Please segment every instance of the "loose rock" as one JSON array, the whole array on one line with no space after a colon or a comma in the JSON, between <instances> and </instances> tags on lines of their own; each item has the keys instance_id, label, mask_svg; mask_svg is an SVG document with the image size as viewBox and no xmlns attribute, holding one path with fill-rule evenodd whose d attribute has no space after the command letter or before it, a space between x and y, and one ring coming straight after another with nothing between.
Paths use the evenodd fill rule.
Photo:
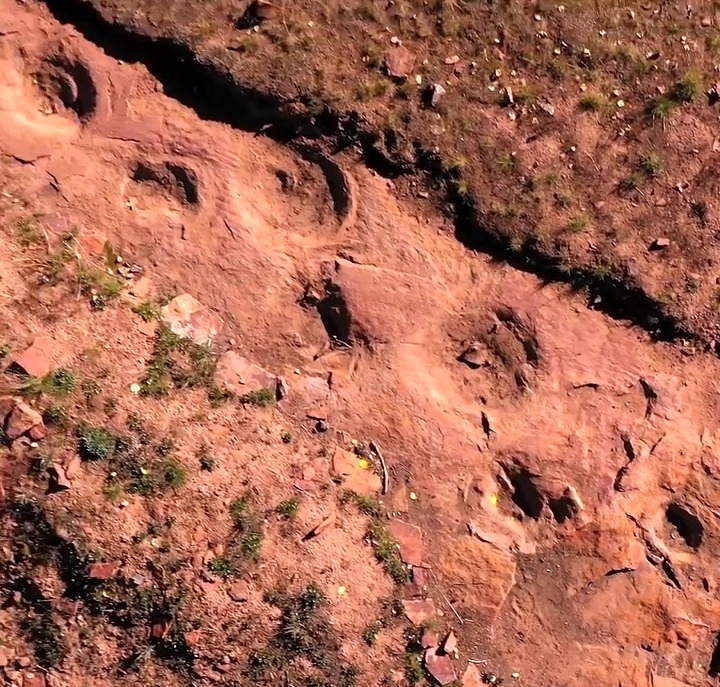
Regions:
<instances>
[{"instance_id":1,"label":"loose rock","mask_svg":"<svg viewBox=\"0 0 720 687\"><path fill-rule=\"evenodd\" d=\"M462 687L482 687L484 683L480 672L477 666L469 663L462 677Z\"/></svg>"},{"instance_id":2,"label":"loose rock","mask_svg":"<svg viewBox=\"0 0 720 687\"><path fill-rule=\"evenodd\" d=\"M70 489L72 485L67 476L63 467L59 463L55 463L48 469L48 473L50 480L48 490L49 493L55 493Z\"/></svg>"},{"instance_id":3,"label":"loose rock","mask_svg":"<svg viewBox=\"0 0 720 687\"><path fill-rule=\"evenodd\" d=\"M429 629L425 629L421 637L420 643L422 647L426 649L431 648L436 648L439 644L439 640L438 633L433 630Z\"/></svg>"},{"instance_id":4,"label":"loose rock","mask_svg":"<svg viewBox=\"0 0 720 687\"><path fill-rule=\"evenodd\" d=\"M378 493L382 486L382 479L370 468L364 468L360 466L360 458L354 453L337 447L332 460L332 472L343 479L343 488L367 496L371 496Z\"/></svg>"},{"instance_id":5,"label":"loose rock","mask_svg":"<svg viewBox=\"0 0 720 687\"><path fill-rule=\"evenodd\" d=\"M106 580L111 579L117 575L122 565L122 561L115 561L111 562L100 562L91 564L88 570L88 575L91 579L100 580Z\"/></svg>"},{"instance_id":6,"label":"loose rock","mask_svg":"<svg viewBox=\"0 0 720 687\"><path fill-rule=\"evenodd\" d=\"M222 320L206 308L190 294L183 294L174 298L167 306L163 307L161 319L176 335L188 338L201 345L210 345L222 328L223 324Z\"/></svg>"},{"instance_id":7,"label":"loose rock","mask_svg":"<svg viewBox=\"0 0 720 687\"><path fill-rule=\"evenodd\" d=\"M386 72L391 78L404 79L410 74L415 63L416 55L403 46L399 45L390 49L386 55L385 62Z\"/></svg>"},{"instance_id":8,"label":"loose rock","mask_svg":"<svg viewBox=\"0 0 720 687\"><path fill-rule=\"evenodd\" d=\"M241 395L266 389L271 389L277 396L277 378L262 368L231 350L222 354L218 361L214 381L217 386Z\"/></svg>"},{"instance_id":9,"label":"loose rock","mask_svg":"<svg viewBox=\"0 0 720 687\"><path fill-rule=\"evenodd\" d=\"M43 425L42 416L27 404L17 400L6 422L5 433L8 439L12 441L18 438L29 431L34 427Z\"/></svg>"},{"instance_id":10,"label":"loose rock","mask_svg":"<svg viewBox=\"0 0 720 687\"><path fill-rule=\"evenodd\" d=\"M47 337L39 336L34 339L31 346L19 354L13 357L11 362L12 366L19 369L27 374L34 377L43 377L50 373L52 369L52 361L53 341Z\"/></svg>"},{"instance_id":11,"label":"loose rock","mask_svg":"<svg viewBox=\"0 0 720 687\"><path fill-rule=\"evenodd\" d=\"M431 647L426 650L424 657L426 669L435 680L442 686L450 684L456 680L456 673L452 661L448 655L444 654L438 654L437 649Z\"/></svg>"},{"instance_id":12,"label":"loose rock","mask_svg":"<svg viewBox=\"0 0 720 687\"><path fill-rule=\"evenodd\" d=\"M228 594L232 600L238 603L242 603L248 601L250 597L249 586L246 581L241 580L233 583L228 590Z\"/></svg>"},{"instance_id":13,"label":"loose rock","mask_svg":"<svg viewBox=\"0 0 720 687\"><path fill-rule=\"evenodd\" d=\"M409 621L415 625L421 625L423 622L436 615L436 607L431 599L414 599L410 600L402 600L404 612Z\"/></svg>"},{"instance_id":14,"label":"loose rock","mask_svg":"<svg viewBox=\"0 0 720 687\"><path fill-rule=\"evenodd\" d=\"M431 107L436 107L440 100L442 96L446 93L446 89L442 85L435 83L430 87L429 96L429 103Z\"/></svg>"},{"instance_id":15,"label":"loose rock","mask_svg":"<svg viewBox=\"0 0 720 687\"><path fill-rule=\"evenodd\" d=\"M443 642L442 649L444 653L452 655L455 651L457 647L457 638L452 629L445 638Z\"/></svg>"},{"instance_id":16,"label":"loose rock","mask_svg":"<svg viewBox=\"0 0 720 687\"><path fill-rule=\"evenodd\" d=\"M398 544L401 558L407 565L422 566L423 552L422 534L419 527L404 522L400 520L395 519L390 521L389 526L390 532Z\"/></svg>"},{"instance_id":17,"label":"loose rock","mask_svg":"<svg viewBox=\"0 0 720 687\"><path fill-rule=\"evenodd\" d=\"M334 523L335 519L335 513L333 512L326 516L317 524L303 537L303 541L306 541L319 535L330 527Z\"/></svg>"},{"instance_id":18,"label":"loose rock","mask_svg":"<svg viewBox=\"0 0 720 687\"><path fill-rule=\"evenodd\" d=\"M670 245L670 239L665 237L660 237L655 239L651 245L651 249L655 250L664 249Z\"/></svg>"}]
</instances>

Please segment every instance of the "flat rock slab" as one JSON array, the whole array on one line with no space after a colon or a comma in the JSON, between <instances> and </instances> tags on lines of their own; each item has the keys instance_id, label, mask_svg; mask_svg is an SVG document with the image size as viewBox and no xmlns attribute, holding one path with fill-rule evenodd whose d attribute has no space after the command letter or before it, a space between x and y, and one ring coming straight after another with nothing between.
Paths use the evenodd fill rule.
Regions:
<instances>
[{"instance_id":1,"label":"flat rock slab","mask_svg":"<svg viewBox=\"0 0 720 687\"><path fill-rule=\"evenodd\" d=\"M484 684L482 676L476 664L468 664L462 678L462 687L483 687Z\"/></svg>"},{"instance_id":2,"label":"flat rock slab","mask_svg":"<svg viewBox=\"0 0 720 687\"><path fill-rule=\"evenodd\" d=\"M40 413L19 399L8 397L3 397L0 401L0 407L4 416L3 420L5 436L12 442L27 433L32 433L34 439L41 439L45 434L43 422ZM8 403L8 398L12 403Z\"/></svg>"},{"instance_id":3,"label":"flat rock slab","mask_svg":"<svg viewBox=\"0 0 720 687\"><path fill-rule=\"evenodd\" d=\"M214 380L216 385L229 390L239 395L264 389L271 389L275 395L277 384L277 378L261 367L241 356L234 351L228 351L221 355L218 361Z\"/></svg>"},{"instance_id":4,"label":"flat rock slab","mask_svg":"<svg viewBox=\"0 0 720 687\"><path fill-rule=\"evenodd\" d=\"M50 338L43 336L38 336L34 340L31 346L26 349L12 358L11 362L14 367L19 369L30 376L37 377L43 377L50 373L53 368L52 360L53 342Z\"/></svg>"},{"instance_id":5,"label":"flat rock slab","mask_svg":"<svg viewBox=\"0 0 720 687\"><path fill-rule=\"evenodd\" d=\"M438 559L441 573L453 586L454 595L460 607L472 610L473 616L478 618L478 622L493 622L515 582L516 563L513 556L475 538L468 536L464 537L448 538L444 541L444 549Z\"/></svg>"},{"instance_id":6,"label":"flat rock slab","mask_svg":"<svg viewBox=\"0 0 720 687\"><path fill-rule=\"evenodd\" d=\"M223 321L189 294L183 294L174 298L169 304L162 308L161 318L163 323L167 325L173 333L184 338L188 338L201 345L210 345L222 329Z\"/></svg>"},{"instance_id":7,"label":"flat rock slab","mask_svg":"<svg viewBox=\"0 0 720 687\"><path fill-rule=\"evenodd\" d=\"M432 647L425 650L424 660L426 669L438 684L443 686L453 683L456 679L456 674L452 660L448 655L442 654L438 654L436 648Z\"/></svg>"},{"instance_id":8,"label":"flat rock slab","mask_svg":"<svg viewBox=\"0 0 720 687\"><path fill-rule=\"evenodd\" d=\"M419 527L394 518L389 524L389 528L390 532L398 544L401 558L405 564L416 566L421 566L423 561L423 550L422 533Z\"/></svg>"},{"instance_id":9,"label":"flat rock slab","mask_svg":"<svg viewBox=\"0 0 720 687\"><path fill-rule=\"evenodd\" d=\"M416 625L420 625L425 621L436 616L437 613L434 602L430 599L411 599L402 601L405 615L412 624Z\"/></svg>"},{"instance_id":10,"label":"flat rock slab","mask_svg":"<svg viewBox=\"0 0 720 687\"><path fill-rule=\"evenodd\" d=\"M371 496L377 494L382 487L382 479L373 471L371 464L364 468L361 457L350 451L337 447L332 459L332 472L343 479L343 488L365 496Z\"/></svg>"}]
</instances>

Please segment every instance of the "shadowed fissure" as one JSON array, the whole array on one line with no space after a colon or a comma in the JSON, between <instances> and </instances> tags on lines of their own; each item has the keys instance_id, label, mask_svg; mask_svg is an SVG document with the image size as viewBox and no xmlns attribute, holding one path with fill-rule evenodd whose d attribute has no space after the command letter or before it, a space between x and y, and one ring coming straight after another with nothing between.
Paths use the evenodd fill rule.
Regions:
<instances>
[{"instance_id":1,"label":"shadowed fissure","mask_svg":"<svg viewBox=\"0 0 720 687\"><path fill-rule=\"evenodd\" d=\"M366 127L357 113L341 114L324 109L320 114L293 110L288 99L277 93L264 92L240 83L217 65L198 57L187 44L174 38L149 35L106 17L89 0L42 0L59 22L72 25L88 39L114 58L131 63L141 63L162 83L165 94L192 109L203 119L222 122L241 130L263 133L280 142L291 143L298 139L315 139L338 151L357 145L363 150L363 162L375 172L388 177L419 171L429 174L435 181L445 181L453 208L457 240L470 249L509 263L515 268L537 275L544 281L566 283L579 290L586 290L593 307L617 319L626 319L647 330L658 340L693 339L698 338L680 322L671 316L628 275L597 277L589 266L571 267L533 245L525 244L519 252L512 249L508 238L489 220L470 198L453 193L452 179L443 172L440 155L425 151L417 144L416 171L403 162L391 158L377 146L378 135Z\"/></svg>"}]
</instances>

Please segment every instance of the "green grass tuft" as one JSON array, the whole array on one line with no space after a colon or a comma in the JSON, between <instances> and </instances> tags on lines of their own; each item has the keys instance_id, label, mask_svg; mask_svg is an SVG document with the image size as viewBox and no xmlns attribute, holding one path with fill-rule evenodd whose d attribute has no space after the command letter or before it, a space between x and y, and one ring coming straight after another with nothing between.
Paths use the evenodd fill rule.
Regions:
<instances>
[{"instance_id":1,"label":"green grass tuft","mask_svg":"<svg viewBox=\"0 0 720 687\"><path fill-rule=\"evenodd\" d=\"M366 535L372 546L376 558L383 566L391 578L398 584L404 584L410 581L410 575L407 567L402 561L400 557L397 545L384 522L378 518L373 518L369 524Z\"/></svg>"},{"instance_id":2,"label":"green grass tuft","mask_svg":"<svg viewBox=\"0 0 720 687\"><path fill-rule=\"evenodd\" d=\"M264 388L242 395L239 399L240 402L245 405L253 405L261 407L268 407L274 405L276 401L275 391L270 388Z\"/></svg>"},{"instance_id":3,"label":"green grass tuft","mask_svg":"<svg viewBox=\"0 0 720 687\"><path fill-rule=\"evenodd\" d=\"M289 499L281 502L275 507L275 512L283 518L289 520L296 519L300 505L297 499Z\"/></svg>"}]
</instances>

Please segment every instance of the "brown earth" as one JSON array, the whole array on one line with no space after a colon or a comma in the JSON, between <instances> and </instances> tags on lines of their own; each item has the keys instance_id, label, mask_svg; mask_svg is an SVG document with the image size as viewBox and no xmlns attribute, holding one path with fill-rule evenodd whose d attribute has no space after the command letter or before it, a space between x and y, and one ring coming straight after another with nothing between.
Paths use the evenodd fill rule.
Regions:
<instances>
[{"instance_id":1,"label":"brown earth","mask_svg":"<svg viewBox=\"0 0 720 687\"><path fill-rule=\"evenodd\" d=\"M412 173L420 167L443 179L437 196L455 217L455 234L469 248L491 253L542 276L589 288L596 306L634 320L666 339L695 335L714 348L719 321L716 186L718 100L716 84L720 58L718 2L653 3L583 0L526 3L441 0L353 0L276 2L258 14L253 3L220 0L186 3L158 0L46 0L58 17L75 23L117 55L142 60L184 100L215 119L262 127L281 139L297 135L329 136L340 149L359 147L372 168L399 179L398 193L411 198L426 193L415 185ZM434 84L444 89L435 106L427 106ZM194 83L176 79L179 64ZM668 240L658 251L656 239Z\"/></svg>"},{"instance_id":2,"label":"brown earth","mask_svg":"<svg viewBox=\"0 0 720 687\"><path fill-rule=\"evenodd\" d=\"M406 670L409 627L391 600L431 599L433 604L404 606L406 615L436 613L422 625L443 637L450 627L458 637L458 653L429 653L458 676L495 675L529 687L713 685L720 670L716 556L720 547L717 357L681 343L659 343L647 332L592 309L570 287L548 283L462 246L452 223L423 199L402 198L403 185L379 176L349 153L329 155L307 141L295 147L205 119L169 96L143 66L112 58L39 4L0 0L1 157L0 336L11 348L1 381L8 395L25 395L44 414L48 434L15 400L1 403L7 447L3 449L3 598L0 651L6 682L27 685L199 684L382 685L432 679ZM189 351L220 358L218 383L262 393L281 376L288 388L276 407L262 408L261 397L212 405L199 387L146 396L150 360L165 330L137 306L163 303L188 293L208 310L182 315L178 298L161 312L173 331L212 343ZM87 425L135 436L182 475L168 492L137 493L122 481L127 466L88 456ZM310 584L323 591L328 619L301 658L252 673L253 656L266 649L285 620L277 593L298 594ZM264 536L261 551L233 576L218 565L233 553L233 500L247 494ZM367 532L368 514L397 539L413 581L395 584L375 561ZM13 364L37 335L38 369L72 370L78 384L59 402L56 386L19 376ZM381 455L388 467L389 493L368 467ZM382 516L372 498L347 504L346 488L381 496ZM296 517L283 518L275 507L292 498L300 503ZM132 479L152 478L155 463L149 460ZM311 661L315 645L327 653L325 663ZM382 618L371 647L362 638ZM122 294L108 293L107 279L122 285ZM128 605L128 589L148 604ZM9 430L30 417L17 440ZM356 680L340 668L357 666ZM57 421L58 401L68 417Z\"/></svg>"}]
</instances>

